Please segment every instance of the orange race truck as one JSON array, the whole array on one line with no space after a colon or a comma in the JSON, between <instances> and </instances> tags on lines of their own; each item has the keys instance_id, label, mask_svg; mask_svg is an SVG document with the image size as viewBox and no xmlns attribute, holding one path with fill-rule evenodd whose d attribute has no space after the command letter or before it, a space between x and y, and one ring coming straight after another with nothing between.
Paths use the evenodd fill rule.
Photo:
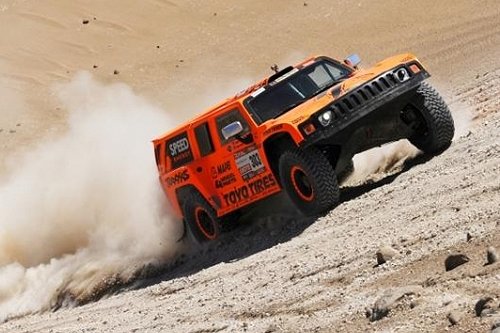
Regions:
<instances>
[{"instance_id":1,"label":"orange race truck","mask_svg":"<svg viewBox=\"0 0 500 333\"><path fill-rule=\"evenodd\" d=\"M289 66L215 106L188 122L154 140L154 150L161 183L174 213L184 221L187 231L196 242L215 240L219 236L224 218L251 204L284 190L298 209L306 215L322 214L333 208L339 201L339 177L351 169L353 154L393 141L405 138L426 154L438 154L450 146L454 131L454 123L448 107L440 96L425 80L430 74L411 53L390 57L368 69L357 69L361 59L356 55L349 56L342 62L323 56L312 57L294 66Z\"/></svg>"}]
</instances>

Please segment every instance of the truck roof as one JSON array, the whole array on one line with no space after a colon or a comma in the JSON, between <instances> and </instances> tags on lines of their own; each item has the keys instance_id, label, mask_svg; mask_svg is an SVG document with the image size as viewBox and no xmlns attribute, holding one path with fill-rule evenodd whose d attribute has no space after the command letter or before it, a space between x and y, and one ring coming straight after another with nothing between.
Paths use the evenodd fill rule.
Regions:
<instances>
[{"instance_id":1,"label":"truck roof","mask_svg":"<svg viewBox=\"0 0 500 333\"><path fill-rule=\"evenodd\" d=\"M182 130L186 130L192 127L194 123L198 122L200 120L215 114L223 109L227 106L236 102L242 101L255 91L273 81L277 78L285 74L292 69L301 67L306 64L320 58L320 56L312 56L293 66L290 66L270 76L265 78L258 82L239 92L235 95L226 99L202 112L193 118L168 131L152 140L155 145L166 140L167 139Z\"/></svg>"}]
</instances>

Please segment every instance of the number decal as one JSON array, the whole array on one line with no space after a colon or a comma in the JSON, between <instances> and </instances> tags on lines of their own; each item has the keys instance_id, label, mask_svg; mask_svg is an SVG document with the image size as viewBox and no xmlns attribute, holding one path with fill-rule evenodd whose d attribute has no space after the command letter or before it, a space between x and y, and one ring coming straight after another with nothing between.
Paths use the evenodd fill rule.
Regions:
<instances>
[{"instance_id":1,"label":"number decal","mask_svg":"<svg viewBox=\"0 0 500 333\"><path fill-rule=\"evenodd\" d=\"M255 146L253 146L239 152L234 155L237 167L243 179L246 181L264 172L265 171L265 167L261 160L260 155L258 151Z\"/></svg>"},{"instance_id":2,"label":"number decal","mask_svg":"<svg viewBox=\"0 0 500 333\"><path fill-rule=\"evenodd\" d=\"M261 166L262 166L262 161L261 163L260 157L258 153L259 152L254 152L249 155L249 159L252 165L252 168L257 168Z\"/></svg>"}]
</instances>

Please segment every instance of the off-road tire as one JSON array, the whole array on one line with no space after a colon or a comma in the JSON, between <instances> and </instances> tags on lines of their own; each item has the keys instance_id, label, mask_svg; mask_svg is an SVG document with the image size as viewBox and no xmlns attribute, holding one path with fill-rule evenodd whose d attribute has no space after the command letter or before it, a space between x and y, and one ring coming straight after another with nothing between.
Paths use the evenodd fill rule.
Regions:
<instances>
[{"instance_id":1,"label":"off-road tire","mask_svg":"<svg viewBox=\"0 0 500 333\"><path fill-rule=\"evenodd\" d=\"M454 122L450 110L441 96L432 86L424 81L417 90L413 102L414 106L418 109L422 118L422 125L417 129L417 133L413 136L409 138L410 142L425 153L433 155L439 154L449 147L452 141L454 134Z\"/></svg>"},{"instance_id":2,"label":"off-road tire","mask_svg":"<svg viewBox=\"0 0 500 333\"><path fill-rule=\"evenodd\" d=\"M193 192L188 195L183 205L183 210L187 235L193 241L198 244L202 244L211 241L215 240L220 236L221 230L220 221L214 209L198 192Z\"/></svg>"},{"instance_id":3,"label":"off-road tire","mask_svg":"<svg viewBox=\"0 0 500 333\"><path fill-rule=\"evenodd\" d=\"M336 176L334 170L326 157L317 148L312 147L302 150L297 148L285 151L281 156L279 162L279 174L281 183L291 200L302 213L307 216L316 216L325 213L334 207L339 202L339 188Z\"/></svg>"}]
</instances>

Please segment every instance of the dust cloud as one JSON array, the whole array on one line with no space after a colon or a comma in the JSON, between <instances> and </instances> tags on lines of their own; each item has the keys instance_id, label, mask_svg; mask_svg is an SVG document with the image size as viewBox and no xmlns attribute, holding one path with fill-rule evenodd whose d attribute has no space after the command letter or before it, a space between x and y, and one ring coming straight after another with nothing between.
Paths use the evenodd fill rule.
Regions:
<instances>
[{"instance_id":1,"label":"dust cloud","mask_svg":"<svg viewBox=\"0 0 500 333\"><path fill-rule=\"evenodd\" d=\"M353 160L354 166L354 171L343 183L343 185L352 186L358 185L367 181L377 181L384 177L388 174L399 171L403 168L406 161L414 158L420 154L420 151L416 148L407 140L400 140L386 145L368 150L354 156Z\"/></svg>"},{"instance_id":2,"label":"dust cloud","mask_svg":"<svg viewBox=\"0 0 500 333\"><path fill-rule=\"evenodd\" d=\"M122 84L105 85L95 81L88 73L80 73L69 83L55 89L68 114L68 130L59 137L51 140L40 139L40 143L26 154L8 159L9 173L0 184L0 321L10 318L59 306L83 302L101 296L102 291L133 279L144 266L162 263L175 256L179 249L177 241L182 233L181 224L169 217L166 202L158 181L150 139L171 127L173 122L164 112L133 93L131 89Z\"/></svg>"},{"instance_id":3,"label":"dust cloud","mask_svg":"<svg viewBox=\"0 0 500 333\"><path fill-rule=\"evenodd\" d=\"M455 128L455 132L453 140L456 140L461 137L469 134L470 130L473 125L475 117L475 113L470 105L457 100L450 103L450 110L452 111L452 115L454 120Z\"/></svg>"}]
</instances>

